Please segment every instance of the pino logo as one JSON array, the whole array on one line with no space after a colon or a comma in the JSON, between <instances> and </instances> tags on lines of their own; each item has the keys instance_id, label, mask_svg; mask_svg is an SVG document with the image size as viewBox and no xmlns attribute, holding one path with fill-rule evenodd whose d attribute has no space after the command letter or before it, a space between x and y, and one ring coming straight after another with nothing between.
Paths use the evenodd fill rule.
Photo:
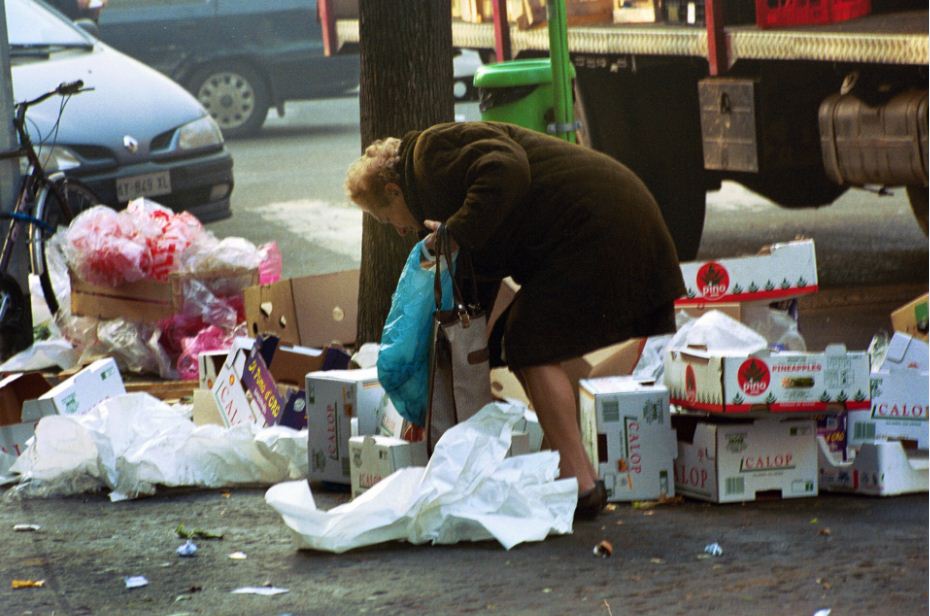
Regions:
<instances>
[{"instance_id":1,"label":"pino logo","mask_svg":"<svg viewBox=\"0 0 930 616\"><path fill-rule=\"evenodd\" d=\"M770 373L767 365L762 361L757 358L749 358L740 365L737 374L737 378L740 389L748 395L753 396L759 395L766 391L770 383Z\"/></svg>"},{"instance_id":2,"label":"pino logo","mask_svg":"<svg viewBox=\"0 0 930 616\"><path fill-rule=\"evenodd\" d=\"M729 274L724 266L716 262L711 261L706 263L698 270L696 283L701 294L704 298L710 300L717 299L725 295L729 287Z\"/></svg>"},{"instance_id":3,"label":"pino logo","mask_svg":"<svg viewBox=\"0 0 930 616\"><path fill-rule=\"evenodd\" d=\"M690 403L695 403L697 399L696 390L696 380L692 366L690 364L686 366L685 377L685 386L686 400Z\"/></svg>"}]
</instances>

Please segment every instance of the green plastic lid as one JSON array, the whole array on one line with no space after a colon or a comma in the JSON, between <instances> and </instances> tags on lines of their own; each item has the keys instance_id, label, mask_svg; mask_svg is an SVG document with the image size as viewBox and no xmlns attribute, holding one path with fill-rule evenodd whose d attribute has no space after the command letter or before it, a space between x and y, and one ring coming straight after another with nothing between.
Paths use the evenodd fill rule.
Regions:
<instances>
[{"instance_id":1,"label":"green plastic lid","mask_svg":"<svg viewBox=\"0 0 930 616\"><path fill-rule=\"evenodd\" d=\"M499 88L523 86L551 83L552 79L551 65L549 58L516 60L484 65L478 68L475 74L474 85L480 88Z\"/></svg>"}]
</instances>

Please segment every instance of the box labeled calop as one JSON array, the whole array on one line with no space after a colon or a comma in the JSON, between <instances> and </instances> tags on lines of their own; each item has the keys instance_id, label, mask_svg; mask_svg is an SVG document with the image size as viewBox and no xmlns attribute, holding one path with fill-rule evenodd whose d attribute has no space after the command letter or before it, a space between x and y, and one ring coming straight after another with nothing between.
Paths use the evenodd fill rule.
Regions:
<instances>
[{"instance_id":1,"label":"box labeled calop","mask_svg":"<svg viewBox=\"0 0 930 616\"><path fill-rule=\"evenodd\" d=\"M609 501L651 500L666 496L673 496L675 492L673 477L677 445L675 434L670 422L668 392L661 384L623 376L581 380L580 385L579 405L583 446L606 486Z\"/></svg>"},{"instance_id":2,"label":"box labeled calop","mask_svg":"<svg viewBox=\"0 0 930 616\"><path fill-rule=\"evenodd\" d=\"M346 484L351 484L351 471L349 447L349 439L353 436L375 435L378 429L378 411L385 392L378 380L376 367L357 370L335 370L311 372L306 378L307 411L308 417L308 448L310 480ZM353 434L353 419L357 427Z\"/></svg>"},{"instance_id":3,"label":"box labeled calop","mask_svg":"<svg viewBox=\"0 0 930 616\"><path fill-rule=\"evenodd\" d=\"M870 408L848 412L849 445L854 447L877 439L914 441L920 449L927 449L930 444L928 433L928 387L930 376L927 371L917 370L892 370L885 372L875 372L871 374L872 396Z\"/></svg>"},{"instance_id":4,"label":"box labeled calop","mask_svg":"<svg viewBox=\"0 0 930 616\"><path fill-rule=\"evenodd\" d=\"M413 466L426 466L428 458L424 441L418 442L410 442L396 437L368 435L351 437L349 441L351 486L352 498L356 497L363 493L380 481L400 469Z\"/></svg>"},{"instance_id":5,"label":"box labeled calop","mask_svg":"<svg viewBox=\"0 0 930 616\"><path fill-rule=\"evenodd\" d=\"M678 457L675 464L675 483L678 493L697 499L720 503L756 500L763 493L789 498L816 496L818 492L818 465L815 421L808 419L793 418L789 419L766 418L751 420L737 420L719 417L706 419L684 415L674 415L672 421L678 436Z\"/></svg>"},{"instance_id":6,"label":"box labeled calop","mask_svg":"<svg viewBox=\"0 0 930 616\"><path fill-rule=\"evenodd\" d=\"M870 400L869 359L867 352L850 352L842 345L830 345L823 353L761 351L749 354L739 351L710 351L695 347L671 348L665 359L664 377L673 404L688 409L715 413L816 412L847 409L868 409Z\"/></svg>"},{"instance_id":7,"label":"box labeled calop","mask_svg":"<svg viewBox=\"0 0 930 616\"><path fill-rule=\"evenodd\" d=\"M820 471L819 488L826 491L855 493L876 496L887 496L928 491L928 469L930 461L926 450L907 450L899 441L876 441L863 444L854 450L849 460L845 460L832 451L822 437L818 437L818 456Z\"/></svg>"},{"instance_id":8,"label":"box labeled calop","mask_svg":"<svg viewBox=\"0 0 930 616\"><path fill-rule=\"evenodd\" d=\"M686 295L675 302L678 305L724 301L729 302L773 301L815 293L818 288L817 266L813 239L772 244L766 254L699 262L681 263L681 269L686 287Z\"/></svg>"}]
</instances>

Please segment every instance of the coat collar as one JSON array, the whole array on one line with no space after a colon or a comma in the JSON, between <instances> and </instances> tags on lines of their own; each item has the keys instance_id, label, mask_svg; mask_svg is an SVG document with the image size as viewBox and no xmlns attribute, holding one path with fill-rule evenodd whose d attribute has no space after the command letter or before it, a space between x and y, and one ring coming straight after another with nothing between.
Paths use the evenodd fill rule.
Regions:
<instances>
[{"instance_id":1,"label":"coat collar","mask_svg":"<svg viewBox=\"0 0 930 616\"><path fill-rule=\"evenodd\" d=\"M425 220L425 213L418 198L415 181L415 160L414 151L417 140L422 131L410 131L403 136L399 149L399 159L397 163L397 171L400 179L399 183L407 206L414 218L421 223Z\"/></svg>"}]
</instances>

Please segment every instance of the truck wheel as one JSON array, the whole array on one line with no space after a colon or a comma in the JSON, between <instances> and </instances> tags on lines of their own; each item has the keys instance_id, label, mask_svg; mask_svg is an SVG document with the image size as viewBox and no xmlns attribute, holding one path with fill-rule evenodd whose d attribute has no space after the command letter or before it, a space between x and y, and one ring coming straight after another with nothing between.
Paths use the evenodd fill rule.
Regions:
<instances>
[{"instance_id":1,"label":"truck wheel","mask_svg":"<svg viewBox=\"0 0 930 616\"><path fill-rule=\"evenodd\" d=\"M909 185L906 188L911 207L917 221L925 236L928 236L928 187L916 185Z\"/></svg>"},{"instance_id":2,"label":"truck wheel","mask_svg":"<svg viewBox=\"0 0 930 616\"><path fill-rule=\"evenodd\" d=\"M214 64L197 70L187 82L188 88L218 124L226 138L232 138L249 135L258 131L264 123L270 104L270 94L264 81L258 73L247 65Z\"/></svg>"}]
</instances>

